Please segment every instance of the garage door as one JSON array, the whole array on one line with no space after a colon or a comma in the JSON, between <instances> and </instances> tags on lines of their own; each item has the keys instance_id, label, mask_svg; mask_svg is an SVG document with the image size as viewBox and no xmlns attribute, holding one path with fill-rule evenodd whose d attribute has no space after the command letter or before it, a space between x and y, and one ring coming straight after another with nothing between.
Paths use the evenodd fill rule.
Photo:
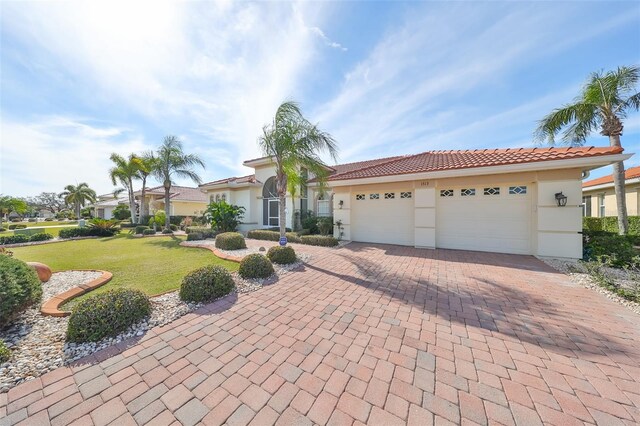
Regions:
<instances>
[{"instance_id":1,"label":"garage door","mask_svg":"<svg viewBox=\"0 0 640 426\"><path fill-rule=\"evenodd\" d=\"M378 192L353 192L351 202L351 237L352 241L406 245L414 246L414 211L413 194L410 190L396 191L387 190Z\"/></svg>"},{"instance_id":2,"label":"garage door","mask_svg":"<svg viewBox=\"0 0 640 426\"><path fill-rule=\"evenodd\" d=\"M531 187L526 185L506 186L495 185L493 186L483 186L439 189L436 194L437 199L436 224L436 247L442 248L525 254L531 254Z\"/></svg>"}]
</instances>

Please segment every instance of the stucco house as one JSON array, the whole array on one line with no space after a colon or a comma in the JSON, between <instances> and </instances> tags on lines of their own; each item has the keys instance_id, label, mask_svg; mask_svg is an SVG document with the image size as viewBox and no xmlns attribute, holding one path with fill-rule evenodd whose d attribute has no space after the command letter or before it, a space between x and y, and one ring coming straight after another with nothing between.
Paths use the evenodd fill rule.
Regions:
<instances>
[{"instance_id":1,"label":"stucco house","mask_svg":"<svg viewBox=\"0 0 640 426\"><path fill-rule=\"evenodd\" d=\"M170 212L166 212L172 216L201 216L205 211L209 202L207 196L197 188L191 187L172 185L170 192ZM163 185L146 189L145 200L141 200L141 190L134 193L138 203L146 203L149 208L148 211L152 214L158 210L164 210L166 213L164 195L165 195Z\"/></svg>"},{"instance_id":2,"label":"stucco house","mask_svg":"<svg viewBox=\"0 0 640 426\"><path fill-rule=\"evenodd\" d=\"M112 194L104 194L98 196L97 200L94 204L90 206L94 209L94 217L108 220L113 218L113 210L119 205L128 205L128 200L126 196L125 197L119 196L117 197Z\"/></svg>"},{"instance_id":3,"label":"stucco house","mask_svg":"<svg viewBox=\"0 0 640 426\"><path fill-rule=\"evenodd\" d=\"M615 192L612 174L595 179L588 180L582 183L583 203L583 216L594 217L617 216L617 208ZM627 210L628 215L638 215L640 211L640 166L628 168L625 172L625 187Z\"/></svg>"},{"instance_id":4,"label":"stucco house","mask_svg":"<svg viewBox=\"0 0 640 426\"><path fill-rule=\"evenodd\" d=\"M334 234L346 240L403 245L416 247L458 249L571 258L582 257L581 221L582 209L582 175L589 171L631 157L618 148L572 147L568 148L499 149L452 151L433 151L333 166L329 167L328 190L321 191L312 176L294 200L287 196L287 226L291 226L291 210L313 210L320 216L331 216L342 225L334 228ZM246 208L246 215L240 230L278 226L278 200L275 191L275 169L270 157L244 161L245 166L255 169L253 175L211 181L200 186L210 200L223 199ZM566 197L564 206L560 206L556 194Z\"/></svg>"}]
</instances>

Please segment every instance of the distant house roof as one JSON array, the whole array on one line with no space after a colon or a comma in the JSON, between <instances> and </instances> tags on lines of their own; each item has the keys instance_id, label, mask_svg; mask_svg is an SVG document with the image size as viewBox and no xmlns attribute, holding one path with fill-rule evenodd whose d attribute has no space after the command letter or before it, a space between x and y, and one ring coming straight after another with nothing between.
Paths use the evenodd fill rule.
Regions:
<instances>
[{"instance_id":1,"label":"distant house roof","mask_svg":"<svg viewBox=\"0 0 640 426\"><path fill-rule=\"evenodd\" d=\"M115 198L102 201L99 201L93 204L92 207L104 208L105 207L114 207L120 204L128 204L128 200L127 197L122 197L115 199Z\"/></svg>"},{"instance_id":2,"label":"distant house roof","mask_svg":"<svg viewBox=\"0 0 640 426\"><path fill-rule=\"evenodd\" d=\"M609 175L583 182L583 188L586 188L613 183L613 175ZM625 170L625 181L636 178L640 178L640 166L635 166L637 167L632 167Z\"/></svg>"},{"instance_id":3,"label":"distant house roof","mask_svg":"<svg viewBox=\"0 0 640 426\"><path fill-rule=\"evenodd\" d=\"M181 186L172 185L170 192L170 196L171 200L182 201L187 201L208 202L207 195L198 188ZM153 195L158 195L165 196L164 187L162 185L146 189L146 194ZM136 191L135 196L141 196L141 191Z\"/></svg>"},{"instance_id":4,"label":"distant house roof","mask_svg":"<svg viewBox=\"0 0 640 426\"><path fill-rule=\"evenodd\" d=\"M200 186L208 185L212 185L225 184L234 183L238 184L245 183L261 183L256 179L254 174L240 177L231 177L210 182L205 183Z\"/></svg>"}]
</instances>

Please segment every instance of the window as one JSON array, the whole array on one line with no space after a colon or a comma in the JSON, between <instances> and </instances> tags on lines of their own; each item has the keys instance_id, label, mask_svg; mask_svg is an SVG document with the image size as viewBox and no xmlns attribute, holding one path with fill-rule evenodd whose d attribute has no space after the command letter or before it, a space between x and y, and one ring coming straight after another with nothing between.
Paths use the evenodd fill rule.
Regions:
<instances>
[{"instance_id":1,"label":"window","mask_svg":"<svg viewBox=\"0 0 640 426\"><path fill-rule=\"evenodd\" d=\"M395 199L395 193L385 193L384 196L385 199Z\"/></svg>"},{"instance_id":2,"label":"window","mask_svg":"<svg viewBox=\"0 0 640 426\"><path fill-rule=\"evenodd\" d=\"M441 190L440 192L440 196L443 197L451 197L454 195L454 191L452 189L448 189L446 190Z\"/></svg>"},{"instance_id":3,"label":"window","mask_svg":"<svg viewBox=\"0 0 640 426\"><path fill-rule=\"evenodd\" d=\"M485 196L486 195L500 195L500 188L498 187L491 187L487 188L484 188L483 192Z\"/></svg>"},{"instance_id":4,"label":"window","mask_svg":"<svg viewBox=\"0 0 640 426\"><path fill-rule=\"evenodd\" d=\"M400 194L400 198L403 199L408 199L412 198L412 192L401 192Z\"/></svg>"},{"instance_id":5,"label":"window","mask_svg":"<svg viewBox=\"0 0 640 426\"><path fill-rule=\"evenodd\" d=\"M262 190L263 204L263 225L270 226L279 226L279 202L276 187L276 177L271 177L266 180Z\"/></svg>"},{"instance_id":6,"label":"window","mask_svg":"<svg viewBox=\"0 0 640 426\"><path fill-rule=\"evenodd\" d=\"M606 195L602 194L598 196L599 216L600 217L605 217L606 210L605 209L605 196Z\"/></svg>"},{"instance_id":7,"label":"window","mask_svg":"<svg viewBox=\"0 0 640 426\"><path fill-rule=\"evenodd\" d=\"M213 203L215 199L213 195L212 194L209 198L210 203Z\"/></svg>"},{"instance_id":8,"label":"window","mask_svg":"<svg viewBox=\"0 0 640 426\"><path fill-rule=\"evenodd\" d=\"M509 194L512 195L523 195L527 193L527 187L525 186L513 186L509 187Z\"/></svg>"},{"instance_id":9,"label":"window","mask_svg":"<svg viewBox=\"0 0 640 426\"><path fill-rule=\"evenodd\" d=\"M586 196L582 197L582 199L583 205L582 203L583 210L583 216L585 217L589 217L592 215L591 200L591 196Z\"/></svg>"},{"instance_id":10,"label":"window","mask_svg":"<svg viewBox=\"0 0 640 426\"><path fill-rule=\"evenodd\" d=\"M220 200L220 194L216 194L215 199L216 202L219 202Z\"/></svg>"},{"instance_id":11,"label":"window","mask_svg":"<svg viewBox=\"0 0 640 426\"><path fill-rule=\"evenodd\" d=\"M369 194L369 199L373 200L374 199L379 199L379 194L377 193L371 193L373 194Z\"/></svg>"},{"instance_id":12,"label":"window","mask_svg":"<svg viewBox=\"0 0 640 426\"><path fill-rule=\"evenodd\" d=\"M226 194L222 194L221 199L222 201L226 201Z\"/></svg>"},{"instance_id":13,"label":"window","mask_svg":"<svg viewBox=\"0 0 640 426\"><path fill-rule=\"evenodd\" d=\"M461 189L461 196L474 196L475 194L475 189L469 188L464 188L466 189Z\"/></svg>"},{"instance_id":14,"label":"window","mask_svg":"<svg viewBox=\"0 0 640 426\"><path fill-rule=\"evenodd\" d=\"M356 200L365 200L365 194L356 194Z\"/></svg>"}]
</instances>

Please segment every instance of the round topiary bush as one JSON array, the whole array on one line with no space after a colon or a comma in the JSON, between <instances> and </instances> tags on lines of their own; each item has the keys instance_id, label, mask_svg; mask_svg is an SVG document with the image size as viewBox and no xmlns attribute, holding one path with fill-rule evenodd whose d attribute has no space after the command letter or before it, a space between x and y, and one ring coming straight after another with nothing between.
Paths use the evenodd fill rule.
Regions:
<instances>
[{"instance_id":1,"label":"round topiary bush","mask_svg":"<svg viewBox=\"0 0 640 426\"><path fill-rule=\"evenodd\" d=\"M191 272L185 276L181 285L179 293L180 299L189 302L207 302L226 295L230 293L234 288L235 284L231 275L225 268L218 266L205 266Z\"/></svg>"},{"instance_id":2,"label":"round topiary bush","mask_svg":"<svg viewBox=\"0 0 640 426\"><path fill-rule=\"evenodd\" d=\"M242 234L235 232L228 232L226 233L222 233L217 235L215 241L215 247L224 250L237 250L246 248L245 240Z\"/></svg>"},{"instance_id":3,"label":"round topiary bush","mask_svg":"<svg viewBox=\"0 0 640 426\"><path fill-rule=\"evenodd\" d=\"M2 340L0 340L0 364L1 364L9 360L11 356L11 351L6 346L5 342Z\"/></svg>"},{"instance_id":4,"label":"round topiary bush","mask_svg":"<svg viewBox=\"0 0 640 426\"><path fill-rule=\"evenodd\" d=\"M92 296L78 303L72 311L67 328L67 341L72 342L94 342L109 336L116 336L144 318L149 316L151 312L151 305L147 296L139 290L120 288Z\"/></svg>"},{"instance_id":5,"label":"round topiary bush","mask_svg":"<svg viewBox=\"0 0 640 426\"><path fill-rule=\"evenodd\" d=\"M155 235L156 233L157 232L153 229L144 229L142 233L144 235Z\"/></svg>"},{"instance_id":6,"label":"round topiary bush","mask_svg":"<svg viewBox=\"0 0 640 426\"><path fill-rule=\"evenodd\" d=\"M188 234L187 235L187 241L190 241L203 240L204 238L203 234L199 232L192 232Z\"/></svg>"},{"instance_id":7,"label":"round topiary bush","mask_svg":"<svg viewBox=\"0 0 640 426\"><path fill-rule=\"evenodd\" d=\"M24 262L14 258L2 255L0 258L0 325L6 323L16 314L25 308L34 303L39 301L42 295L42 287L36 271Z\"/></svg>"},{"instance_id":8,"label":"round topiary bush","mask_svg":"<svg viewBox=\"0 0 640 426\"><path fill-rule=\"evenodd\" d=\"M274 273L273 265L269 259L263 255L258 253L254 253L243 258L240 264L238 273L243 278L266 278Z\"/></svg>"},{"instance_id":9,"label":"round topiary bush","mask_svg":"<svg viewBox=\"0 0 640 426\"><path fill-rule=\"evenodd\" d=\"M274 246L269 249L267 253L267 257L271 262L279 264L288 264L295 263L297 259L295 252L293 248L288 246L280 247L282 246Z\"/></svg>"},{"instance_id":10,"label":"round topiary bush","mask_svg":"<svg viewBox=\"0 0 640 426\"><path fill-rule=\"evenodd\" d=\"M162 230L162 234L169 234L173 235L173 231L169 228L165 228Z\"/></svg>"}]
</instances>

